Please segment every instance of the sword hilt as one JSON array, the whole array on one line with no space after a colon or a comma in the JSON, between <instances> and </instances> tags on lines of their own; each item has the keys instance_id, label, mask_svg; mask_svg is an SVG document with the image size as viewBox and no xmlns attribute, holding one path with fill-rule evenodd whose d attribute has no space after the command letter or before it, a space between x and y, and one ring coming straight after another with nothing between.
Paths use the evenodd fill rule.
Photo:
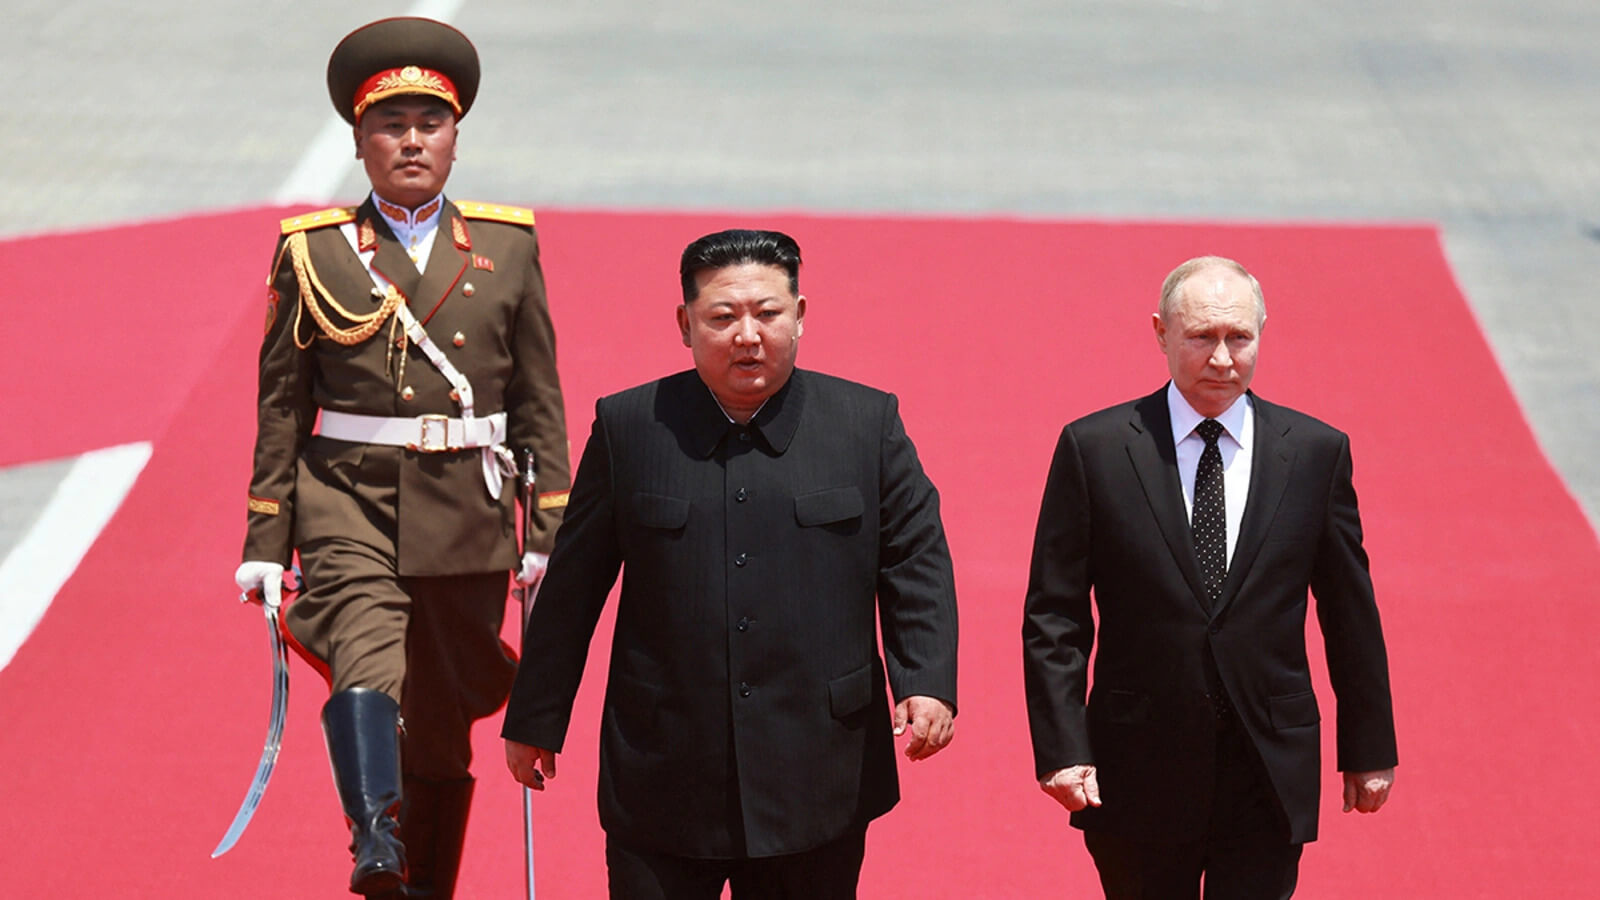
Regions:
<instances>
[{"instance_id":1,"label":"sword hilt","mask_svg":"<svg viewBox=\"0 0 1600 900\"><path fill-rule=\"evenodd\" d=\"M525 492L530 490L535 486L537 478L536 471L536 461L535 456L531 448L524 448L522 452L522 465L520 469L520 475L521 487Z\"/></svg>"},{"instance_id":2,"label":"sword hilt","mask_svg":"<svg viewBox=\"0 0 1600 900\"><path fill-rule=\"evenodd\" d=\"M299 565L294 565L283 573L283 583L280 595L297 593L304 589L304 580ZM253 588L241 593L238 599L240 603L252 603L265 606L265 599L260 588Z\"/></svg>"},{"instance_id":3,"label":"sword hilt","mask_svg":"<svg viewBox=\"0 0 1600 900\"><path fill-rule=\"evenodd\" d=\"M519 474L519 485L523 508L522 519L521 548L523 553L527 552L529 539L532 533L536 500L536 458L531 448L523 448L522 453L522 463Z\"/></svg>"}]
</instances>

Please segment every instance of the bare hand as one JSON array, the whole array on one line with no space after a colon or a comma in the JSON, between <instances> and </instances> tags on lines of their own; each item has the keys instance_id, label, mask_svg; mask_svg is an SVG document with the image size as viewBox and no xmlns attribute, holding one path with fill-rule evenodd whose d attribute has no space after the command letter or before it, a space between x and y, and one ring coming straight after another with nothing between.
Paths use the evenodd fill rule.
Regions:
<instances>
[{"instance_id":1,"label":"bare hand","mask_svg":"<svg viewBox=\"0 0 1600 900\"><path fill-rule=\"evenodd\" d=\"M950 706L942 700L924 696L910 696L901 701L894 709L894 734L898 736L906 732L908 726L912 736L904 751L907 758L915 762L931 757L950 743L954 736L953 712Z\"/></svg>"},{"instance_id":2,"label":"bare hand","mask_svg":"<svg viewBox=\"0 0 1600 900\"><path fill-rule=\"evenodd\" d=\"M1102 805L1098 786L1095 765L1075 765L1049 773L1039 781L1040 788L1072 813L1090 806L1098 808Z\"/></svg>"},{"instance_id":3,"label":"bare hand","mask_svg":"<svg viewBox=\"0 0 1600 900\"><path fill-rule=\"evenodd\" d=\"M1395 777L1394 768L1367 772L1343 772L1344 787L1343 792L1343 811L1347 813L1353 810L1363 813L1374 813L1380 810L1388 799Z\"/></svg>"},{"instance_id":4,"label":"bare hand","mask_svg":"<svg viewBox=\"0 0 1600 900\"><path fill-rule=\"evenodd\" d=\"M505 744L506 763L509 771L518 782L535 791L544 791L546 779L554 779L556 775L555 752L506 739Z\"/></svg>"}]
</instances>

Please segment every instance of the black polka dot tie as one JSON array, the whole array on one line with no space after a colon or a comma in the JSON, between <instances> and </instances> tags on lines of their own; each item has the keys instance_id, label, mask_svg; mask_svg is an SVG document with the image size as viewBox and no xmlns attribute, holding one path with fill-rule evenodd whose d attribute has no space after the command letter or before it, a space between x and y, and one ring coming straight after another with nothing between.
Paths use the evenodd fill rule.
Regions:
<instances>
[{"instance_id":1,"label":"black polka dot tie","mask_svg":"<svg viewBox=\"0 0 1600 900\"><path fill-rule=\"evenodd\" d=\"M1227 569L1226 523L1223 466L1218 440L1225 427L1215 419L1206 419L1194 429L1206 443L1197 467L1193 507L1192 529L1195 547L1209 602L1214 608L1220 596Z\"/></svg>"}]
</instances>

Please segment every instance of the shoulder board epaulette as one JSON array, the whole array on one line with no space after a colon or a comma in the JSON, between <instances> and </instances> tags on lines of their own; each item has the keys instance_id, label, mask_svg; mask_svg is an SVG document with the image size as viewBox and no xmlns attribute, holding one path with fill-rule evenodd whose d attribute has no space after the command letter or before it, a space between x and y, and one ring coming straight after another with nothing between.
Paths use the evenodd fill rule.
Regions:
<instances>
[{"instance_id":1,"label":"shoulder board epaulette","mask_svg":"<svg viewBox=\"0 0 1600 900\"><path fill-rule=\"evenodd\" d=\"M462 216L469 219L479 219L533 227L536 218L532 209L508 205L467 201L454 201Z\"/></svg>"},{"instance_id":2,"label":"shoulder board epaulette","mask_svg":"<svg viewBox=\"0 0 1600 900\"><path fill-rule=\"evenodd\" d=\"M357 207L338 207L289 217L281 220L281 233L285 235L307 230L355 221Z\"/></svg>"}]
</instances>

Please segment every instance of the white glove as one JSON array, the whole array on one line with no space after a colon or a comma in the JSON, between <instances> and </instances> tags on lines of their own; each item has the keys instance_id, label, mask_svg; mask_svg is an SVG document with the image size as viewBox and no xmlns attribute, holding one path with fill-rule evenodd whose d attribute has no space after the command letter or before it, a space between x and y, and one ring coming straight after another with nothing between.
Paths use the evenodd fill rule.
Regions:
<instances>
[{"instance_id":1,"label":"white glove","mask_svg":"<svg viewBox=\"0 0 1600 900\"><path fill-rule=\"evenodd\" d=\"M240 590L247 593L253 590L259 590L265 604L272 607L278 607L281 603L284 568L281 564L261 561L245 561L239 566L235 574L235 581Z\"/></svg>"},{"instance_id":2,"label":"white glove","mask_svg":"<svg viewBox=\"0 0 1600 900\"><path fill-rule=\"evenodd\" d=\"M549 555L535 552L527 552L522 555L521 567L516 576L516 582L524 587L537 585L542 579L549 563Z\"/></svg>"}]
</instances>

